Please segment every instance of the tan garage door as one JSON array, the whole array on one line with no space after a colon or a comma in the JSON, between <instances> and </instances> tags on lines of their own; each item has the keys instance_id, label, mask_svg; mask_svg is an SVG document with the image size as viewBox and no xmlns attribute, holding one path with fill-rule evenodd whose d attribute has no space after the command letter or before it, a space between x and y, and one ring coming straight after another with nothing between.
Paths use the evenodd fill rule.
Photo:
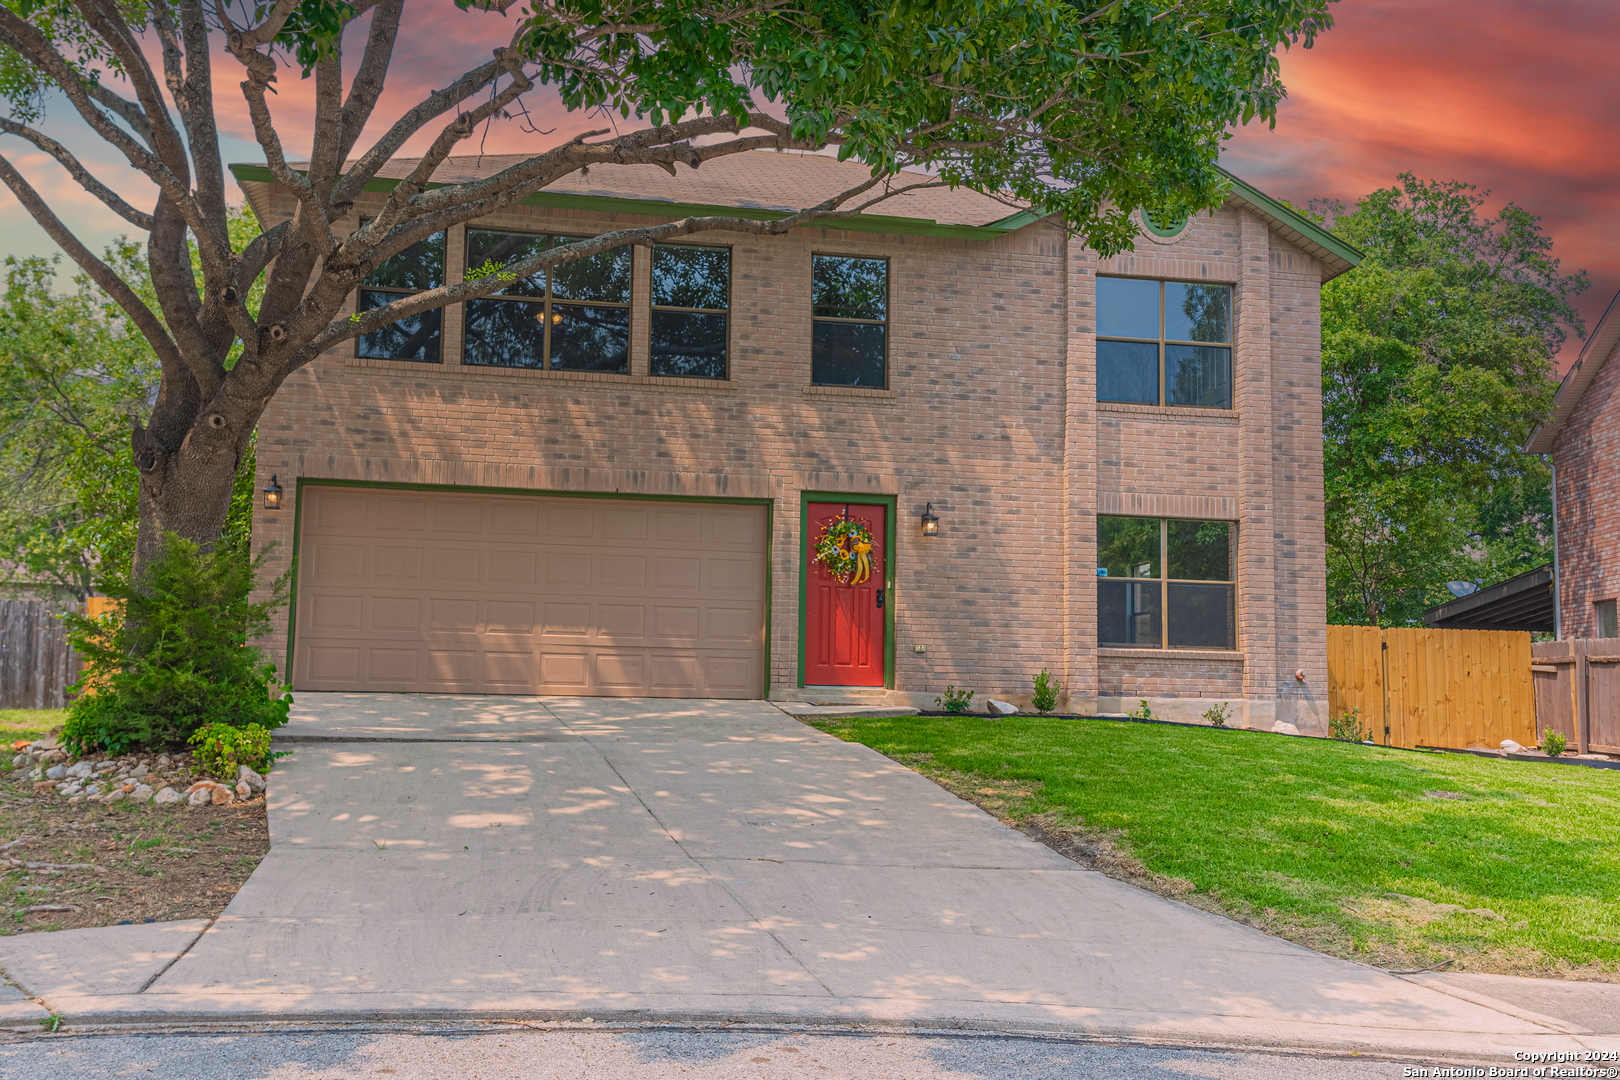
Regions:
<instances>
[{"instance_id":1,"label":"tan garage door","mask_svg":"<svg viewBox=\"0 0 1620 1080\"><path fill-rule=\"evenodd\" d=\"M297 689L680 697L754 698L763 693L766 523L765 507L687 502L516 496L311 486L302 501L292 682Z\"/></svg>"}]
</instances>

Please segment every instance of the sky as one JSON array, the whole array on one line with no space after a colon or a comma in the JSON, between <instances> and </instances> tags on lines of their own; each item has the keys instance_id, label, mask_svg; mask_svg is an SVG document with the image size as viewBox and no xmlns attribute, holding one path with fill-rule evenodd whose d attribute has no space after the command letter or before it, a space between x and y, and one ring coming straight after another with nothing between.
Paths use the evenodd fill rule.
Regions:
<instances>
[{"instance_id":1,"label":"sky","mask_svg":"<svg viewBox=\"0 0 1620 1080\"><path fill-rule=\"evenodd\" d=\"M1281 55L1287 93L1274 130L1257 123L1236 131L1222 157L1225 166L1268 193L1301 204L1320 196L1350 202L1409 171L1424 179L1462 180L1489 192L1487 210L1511 200L1540 215L1566 271L1586 269L1593 285L1578 301L1589 329L1620 285L1620 63L1613 62L1620 39L1620 5L1611 0L1344 0L1334 5L1336 24L1310 51L1297 46ZM497 15L460 13L449 0L422 0L410 7L379 117L392 116L488 56L506 24ZM5 152L94 250L129 228L65 177L45 155L8 137ZM491 152L539 151L605 122L566 113L553 96L542 92L529 103L536 133L512 123L495 125L483 146ZM151 201L124 163L57 101L51 106L46 130L81 154L95 174L142 205ZM241 104L238 63L220 51L214 71L227 161L263 161ZM291 157L307 144L311 83L285 71L271 104ZM56 248L7 193L0 188L0 253L51 253ZM1561 360L1571 362L1580 344L1572 341Z\"/></svg>"}]
</instances>

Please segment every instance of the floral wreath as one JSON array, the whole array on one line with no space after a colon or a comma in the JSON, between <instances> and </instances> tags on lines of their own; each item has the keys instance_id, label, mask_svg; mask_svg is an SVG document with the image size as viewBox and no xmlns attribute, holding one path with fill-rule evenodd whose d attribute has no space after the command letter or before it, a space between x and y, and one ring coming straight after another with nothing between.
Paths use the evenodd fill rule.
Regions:
<instances>
[{"instance_id":1,"label":"floral wreath","mask_svg":"<svg viewBox=\"0 0 1620 1080\"><path fill-rule=\"evenodd\" d=\"M848 584L862 583L871 577L872 555L875 545L871 532L863 522L842 516L825 526L817 543L813 561L822 564L838 582Z\"/></svg>"}]
</instances>

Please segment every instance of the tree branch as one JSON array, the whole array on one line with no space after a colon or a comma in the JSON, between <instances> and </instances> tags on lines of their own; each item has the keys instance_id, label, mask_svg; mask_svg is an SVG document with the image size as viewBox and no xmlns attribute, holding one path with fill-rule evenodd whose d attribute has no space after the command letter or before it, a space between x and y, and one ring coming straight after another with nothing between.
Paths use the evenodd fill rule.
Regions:
<instances>
[{"instance_id":1,"label":"tree branch","mask_svg":"<svg viewBox=\"0 0 1620 1080\"><path fill-rule=\"evenodd\" d=\"M56 159L83 188L131 224L144 231L151 231L153 215L137 210L95 178L64 146L44 134L7 118L0 117L0 130L27 140Z\"/></svg>"}]
</instances>

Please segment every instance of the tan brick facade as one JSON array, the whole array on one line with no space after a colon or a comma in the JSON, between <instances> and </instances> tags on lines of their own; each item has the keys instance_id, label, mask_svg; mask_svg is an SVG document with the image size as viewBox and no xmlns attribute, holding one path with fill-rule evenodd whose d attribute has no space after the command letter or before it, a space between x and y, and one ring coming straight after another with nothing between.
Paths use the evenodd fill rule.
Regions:
<instances>
[{"instance_id":1,"label":"tan brick facade","mask_svg":"<svg viewBox=\"0 0 1620 1080\"><path fill-rule=\"evenodd\" d=\"M1594 604L1620 598L1620 358L1620 346L1606 355L1583 359L1586 364L1602 363L1564 422L1552 447L1556 476L1559 612L1559 637L1564 639L1600 637Z\"/></svg>"},{"instance_id":2,"label":"tan brick facade","mask_svg":"<svg viewBox=\"0 0 1620 1080\"><path fill-rule=\"evenodd\" d=\"M731 369L725 383L648 376L649 252L635 251L629 376L459 367L461 311L445 312L443 365L355 359L350 345L291 376L259 424L260 487L275 473L291 498L299 481L325 479L547 491L769 499L774 504L768 672L772 697L799 698L800 491L895 496L893 699L926 706L949 683L1024 704L1034 672L1050 667L1077 711L1123 712L1144 697L1173 719L1225 700L1254 727L1282 718L1322 731L1326 704L1318 296L1323 267L1251 210L1232 204L1168 241L1145 237L1135 253L1102 261L1044 222L987 241L815 229L769 238L704 234L702 242L732 245ZM1097 648L1096 519L1098 512L1228 519L1239 523L1238 651L1172 652ZM1229 411L1098 404L1094 365L1094 281L1098 272L1235 285L1235 407ZM890 260L889 389L868 390L810 387L810 264L812 253L882 256ZM521 208L489 224L579 234L653 220L606 213ZM257 511L255 546L275 541L274 569L291 565L296 514ZM923 539L917 519L929 502L943 520L939 537ZM449 280L462 273L463 230L449 235ZM271 194L270 214L291 209L284 192ZM285 657L285 619L270 646Z\"/></svg>"}]
</instances>

